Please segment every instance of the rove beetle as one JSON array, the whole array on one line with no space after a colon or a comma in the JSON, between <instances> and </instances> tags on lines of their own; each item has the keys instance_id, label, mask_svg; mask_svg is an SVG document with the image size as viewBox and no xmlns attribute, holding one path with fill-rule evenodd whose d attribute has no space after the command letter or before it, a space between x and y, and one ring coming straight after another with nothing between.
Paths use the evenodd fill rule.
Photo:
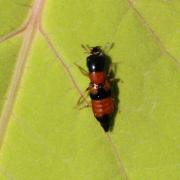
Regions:
<instances>
[{"instance_id":1,"label":"rove beetle","mask_svg":"<svg viewBox=\"0 0 180 180\"><path fill-rule=\"evenodd\" d=\"M87 44L86 46L82 45L83 49L89 54L87 58L87 65L89 72L86 72L83 68L76 64L75 64L80 70L84 75L89 77L90 81L88 88L86 90L89 94L91 99L91 103L85 106L91 106L95 117L100 123L105 132L109 131L110 126L110 122L115 109L115 103L114 99L112 95L112 90L110 81L116 80L114 79L110 79L109 76L110 72L111 74L111 65L108 70L106 70L107 64L107 60L103 50L99 47L101 46L89 47ZM83 102L85 99L84 95L83 97L82 95L78 101L78 104L80 104L82 99L84 99Z\"/></svg>"}]
</instances>

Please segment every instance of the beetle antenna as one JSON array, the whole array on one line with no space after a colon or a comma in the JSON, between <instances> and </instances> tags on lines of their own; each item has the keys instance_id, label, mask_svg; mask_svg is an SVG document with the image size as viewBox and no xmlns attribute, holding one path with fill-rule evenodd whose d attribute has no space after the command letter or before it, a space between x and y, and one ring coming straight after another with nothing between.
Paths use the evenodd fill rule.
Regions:
<instances>
[{"instance_id":1,"label":"beetle antenna","mask_svg":"<svg viewBox=\"0 0 180 180\"><path fill-rule=\"evenodd\" d=\"M114 43L111 43L107 42L104 47L103 50L103 52L107 53L108 52L114 47Z\"/></svg>"},{"instance_id":2,"label":"beetle antenna","mask_svg":"<svg viewBox=\"0 0 180 180\"><path fill-rule=\"evenodd\" d=\"M91 47L90 49L89 45L85 45L81 44L81 46L85 51L85 53L90 54L91 54Z\"/></svg>"}]
</instances>

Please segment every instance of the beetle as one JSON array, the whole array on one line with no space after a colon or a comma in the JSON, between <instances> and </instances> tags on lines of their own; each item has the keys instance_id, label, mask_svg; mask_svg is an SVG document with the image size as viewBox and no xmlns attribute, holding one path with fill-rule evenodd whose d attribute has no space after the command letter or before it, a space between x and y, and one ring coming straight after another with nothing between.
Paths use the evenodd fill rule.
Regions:
<instances>
[{"instance_id":1,"label":"beetle","mask_svg":"<svg viewBox=\"0 0 180 180\"><path fill-rule=\"evenodd\" d=\"M107 64L107 60L106 56L100 46L91 47L82 45L82 46L89 55L88 55L86 59L86 63L88 70L88 72L81 67L79 65L75 64L80 70L83 74L89 77L90 81L88 88L86 90L89 94L91 99L91 103L87 106L91 106L95 117L99 122L106 133L109 130L110 126L110 122L115 109L115 102L112 93L112 86L111 81L115 80L110 78L109 76L111 71L111 65L108 70L109 71L106 70ZM85 98L81 96L78 102L79 105L80 103L80 99Z\"/></svg>"}]
</instances>

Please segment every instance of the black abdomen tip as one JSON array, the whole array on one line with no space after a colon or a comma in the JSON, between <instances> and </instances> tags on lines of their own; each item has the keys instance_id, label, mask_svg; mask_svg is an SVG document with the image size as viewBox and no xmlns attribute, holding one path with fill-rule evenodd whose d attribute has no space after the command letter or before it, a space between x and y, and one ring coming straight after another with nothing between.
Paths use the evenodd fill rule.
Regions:
<instances>
[{"instance_id":1,"label":"black abdomen tip","mask_svg":"<svg viewBox=\"0 0 180 180\"><path fill-rule=\"evenodd\" d=\"M110 121L111 119L109 115L105 115L101 117L96 117L96 118L100 123L105 132L108 132L110 127Z\"/></svg>"}]
</instances>

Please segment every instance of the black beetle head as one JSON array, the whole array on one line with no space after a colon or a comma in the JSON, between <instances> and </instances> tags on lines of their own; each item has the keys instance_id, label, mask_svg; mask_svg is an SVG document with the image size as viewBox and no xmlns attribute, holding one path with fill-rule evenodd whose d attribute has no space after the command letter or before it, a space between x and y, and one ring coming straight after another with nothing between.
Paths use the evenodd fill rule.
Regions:
<instances>
[{"instance_id":1,"label":"black beetle head","mask_svg":"<svg viewBox=\"0 0 180 180\"><path fill-rule=\"evenodd\" d=\"M93 54L101 54L102 52L102 48L101 50L100 46L94 46L96 47L92 47L90 53Z\"/></svg>"}]
</instances>

